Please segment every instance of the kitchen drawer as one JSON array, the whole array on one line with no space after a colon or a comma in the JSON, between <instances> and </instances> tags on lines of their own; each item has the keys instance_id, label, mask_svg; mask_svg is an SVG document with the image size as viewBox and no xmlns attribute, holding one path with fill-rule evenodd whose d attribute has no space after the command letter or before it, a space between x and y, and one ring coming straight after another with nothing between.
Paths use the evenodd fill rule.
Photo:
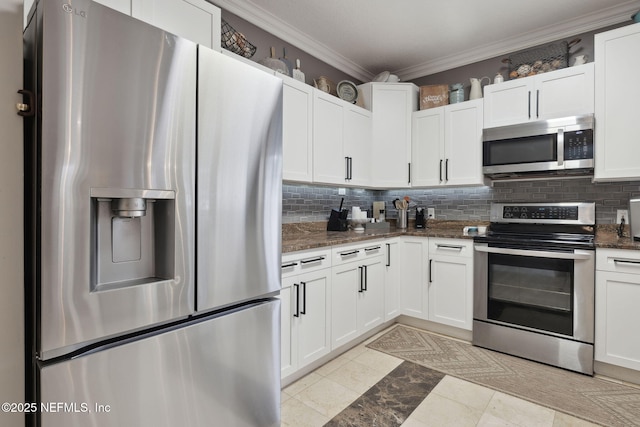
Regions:
<instances>
[{"instance_id":1,"label":"kitchen drawer","mask_svg":"<svg viewBox=\"0 0 640 427\"><path fill-rule=\"evenodd\" d=\"M473 241L465 239L430 238L429 239L429 247L428 252L430 257L438 255L447 256L451 256L468 258L472 258L473 254Z\"/></svg>"},{"instance_id":2,"label":"kitchen drawer","mask_svg":"<svg viewBox=\"0 0 640 427\"><path fill-rule=\"evenodd\" d=\"M290 277L290 276L318 270L331 267L331 250L328 246L326 249L317 249L287 253L282 255L281 270L282 277Z\"/></svg>"},{"instance_id":3,"label":"kitchen drawer","mask_svg":"<svg viewBox=\"0 0 640 427\"><path fill-rule=\"evenodd\" d=\"M596 270L605 271L625 273L640 274L640 251L633 250L613 249L596 249Z\"/></svg>"},{"instance_id":4,"label":"kitchen drawer","mask_svg":"<svg viewBox=\"0 0 640 427\"><path fill-rule=\"evenodd\" d=\"M386 252L386 248L383 240L373 240L365 242L351 245L335 246L332 250L332 266L335 266L355 261L359 261L374 257L375 256L383 256Z\"/></svg>"}]
</instances>

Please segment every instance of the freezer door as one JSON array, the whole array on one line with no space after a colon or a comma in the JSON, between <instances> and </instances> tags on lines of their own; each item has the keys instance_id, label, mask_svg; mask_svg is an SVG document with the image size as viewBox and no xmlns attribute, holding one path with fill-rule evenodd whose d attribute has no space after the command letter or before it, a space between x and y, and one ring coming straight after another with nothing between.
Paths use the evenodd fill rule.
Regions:
<instances>
[{"instance_id":1,"label":"freezer door","mask_svg":"<svg viewBox=\"0 0 640 427\"><path fill-rule=\"evenodd\" d=\"M141 427L280 426L280 347L279 342L280 300L270 300L229 314L196 322L178 329L46 367L41 370L41 427L79 427L92 426L111 427L134 426Z\"/></svg>"},{"instance_id":2,"label":"freezer door","mask_svg":"<svg viewBox=\"0 0 640 427\"><path fill-rule=\"evenodd\" d=\"M33 286L37 321L40 358L49 359L92 342L193 314L195 295L195 153L196 69L197 49L195 44L88 0L74 0L73 5L53 0L41 0L37 6L37 16L30 25L38 25L38 97L41 101L41 142L28 150L41 162L41 169L27 172L27 181L36 200L26 214L37 216L37 238L27 259L34 277L27 275L28 286ZM132 203L146 202L146 212L130 210Z\"/></svg>"},{"instance_id":3,"label":"freezer door","mask_svg":"<svg viewBox=\"0 0 640 427\"><path fill-rule=\"evenodd\" d=\"M280 290L282 160L282 81L274 76L202 46L198 46L198 134L197 167L197 311L207 310Z\"/></svg>"}]
</instances>

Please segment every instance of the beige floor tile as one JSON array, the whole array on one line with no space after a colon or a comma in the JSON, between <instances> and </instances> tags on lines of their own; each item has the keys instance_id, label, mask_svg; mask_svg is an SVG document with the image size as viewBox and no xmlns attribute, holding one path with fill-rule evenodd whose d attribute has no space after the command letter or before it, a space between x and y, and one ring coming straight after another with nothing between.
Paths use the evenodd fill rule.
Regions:
<instances>
[{"instance_id":1,"label":"beige floor tile","mask_svg":"<svg viewBox=\"0 0 640 427\"><path fill-rule=\"evenodd\" d=\"M285 402L292 397L290 395L283 391L281 391L281 404Z\"/></svg>"},{"instance_id":2,"label":"beige floor tile","mask_svg":"<svg viewBox=\"0 0 640 427\"><path fill-rule=\"evenodd\" d=\"M351 360L352 360L368 350L370 350L363 344L359 344L346 352L342 355Z\"/></svg>"},{"instance_id":3,"label":"beige floor tile","mask_svg":"<svg viewBox=\"0 0 640 427\"><path fill-rule=\"evenodd\" d=\"M431 392L463 404L473 409L484 412L491 399L496 392L492 389L485 387L447 375L444 377Z\"/></svg>"},{"instance_id":4,"label":"beige floor tile","mask_svg":"<svg viewBox=\"0 0 640 427\"><path fill-rule=\"evenodd\" d=\"M477 424L483 414L481 410L473 409L461 403L433 393L430 393L414 411L409 418L420 422L427 426L440 427L440 426L473 427Z\"/></svg>"},{"instance_id":5,"label":"beige floor tile","mask_svg":"<svg viewBox=\"0 0 640 427\"><path fill-rule=\"evenodd\" d=\"M414 418L410 417L400 426L405 427L428 427L428 425L417 420Z\"/></svg>"},{"instance_id":6,"label":"beige floor tile","mask_svg":"<svg viewBox=\"0 0 640 427\"><path fill-rule=\"evenodd\" d=\"M485 412L482 416L477 425L477 427L520 427L519 425L493 415L489 412Z\"/></svg>"},{"instance_id":7,"label":"beige floor tile","mask_svg":"<svg viewBox=\"0 0 640 427\"><path fill-rule=\"evenodd\" d=\"M598 425L589 422L572 416L561 412L556 411L553 424L553 427L598 427Z\"/></svg>"},{"instance_id":8,"label":"beige floor tile","mask_svg":"<svg viewBox=\"0 0 640 427\"><path fill-rule=\"evenodd\" d=\"M485 413L504 420L514 425L533 427L552 427L556 411L500 392L495 392L487 407Z\"/></svg>"},{"instance_id":9,"label":"beige floor tile","mask_svg":"<svg viewBox=\"0 0 640 427\"><path fill-rule=\"evenodd\" d=\"M326 376L337 369L344 365L353 359L347 357L343 354L335 358L318 368L313 372L318 374L322 376Z\"/></svg>"},{"instance_id":10,"label":"beige floor tile","mask_svg":"<svg viewBox=\"0 0 640 427\"><path fill-rule=\"evenodd\" d=\"M281 426L294 427L321 427L331 419L323 415L318 412L297 399L291 398L282 404L281 411Z\"/></svg>"},{"instance_id":11,"label":"beige floor tile","mask_svg":"<svg viewBox=\"0 0 640 427\"><path fill-rule=\"evenodd\" d=\"M402 363L403 360L393 356L388 355L378 351L368 349L353 359L354 361L372 368L386 375Z\"/></svg>"},{"instance_id":12,"label":"beige floor tile","mask_svg":"<svg viewBox=\"0 0 640 427\"><path fill-rule=\"evenodd\" d=\"M330 373L326 377L352 390L360 395L365 392L383 378L388 372L382 372L364 364L358 362L355 360L349 362Z\"/></svg>"},{"instance_id":13,"label":"beige floor tile","mask_svg":"<svg viewBox=\"0 0 640 427\"><path fill-rule=\"evenodd\" d=\"M314 372L312 372L286 387L283 391L289 395L293 397L311 385L315 383L320 380L322 376Z\"/></svg>"},{"instance_id":14,"label":"beige floor tile","mask_svg":"<svg viewBox=\"0 0 640 427\"><path fill-rule=\"evenodd\" d=\"M331 418L348 406L352 402L360 396L360 394L338 383L327 378L323 378L308 387L294 397L317 411L327 417Z\"/></svg>"}]
</instances>

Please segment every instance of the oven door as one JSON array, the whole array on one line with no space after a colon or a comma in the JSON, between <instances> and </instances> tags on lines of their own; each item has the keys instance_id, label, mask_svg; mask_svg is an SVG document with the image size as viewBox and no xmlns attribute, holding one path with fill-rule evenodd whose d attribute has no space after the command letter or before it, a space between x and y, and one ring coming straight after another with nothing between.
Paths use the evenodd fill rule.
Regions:
<instances>
[{"instance_id":1,"label":"oven door","mask_svg":"<svg viewBox=\"0 0 640 427\"><path fill-rule=\"evenodd\" d=\"M574 249L565 250L506 246L488 243L476 243L474 263L475 286L474 299L474 319L478 320L557 336L587 343L593 343L594 327L594 268L595 251Z\"/></svg>"}]
</instances>

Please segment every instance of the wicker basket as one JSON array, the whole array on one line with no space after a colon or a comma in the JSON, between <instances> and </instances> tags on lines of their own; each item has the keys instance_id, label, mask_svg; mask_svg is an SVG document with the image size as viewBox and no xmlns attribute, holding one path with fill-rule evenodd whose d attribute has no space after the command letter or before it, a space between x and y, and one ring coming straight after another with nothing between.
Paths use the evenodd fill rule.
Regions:
<instances>
[{"instance_id":1,"label":"wicker basket","mask_svg":"<svg viewBox=\"0 0 640 427\"><path fill-rule=\"evenodd\" d=\"M222 18L221 20L221 47L246 58L250 58L256 53L256 47L247 40L243 34L238 32Z\"/></svg>"},{"instance_id":2,"label":"wicker basket","mask_svg":"<svg viewBox=\"0 0 640 427\"><path fill-rule=\"evenodd\" d=\"M569 49L582 40L578 38L568 42L559 42L547 46L531 49L526 51L513 54L501 62L509 64L509 78L512 79L524 77L568 67L569 55Z\"/></svg>"}]
</instances>

